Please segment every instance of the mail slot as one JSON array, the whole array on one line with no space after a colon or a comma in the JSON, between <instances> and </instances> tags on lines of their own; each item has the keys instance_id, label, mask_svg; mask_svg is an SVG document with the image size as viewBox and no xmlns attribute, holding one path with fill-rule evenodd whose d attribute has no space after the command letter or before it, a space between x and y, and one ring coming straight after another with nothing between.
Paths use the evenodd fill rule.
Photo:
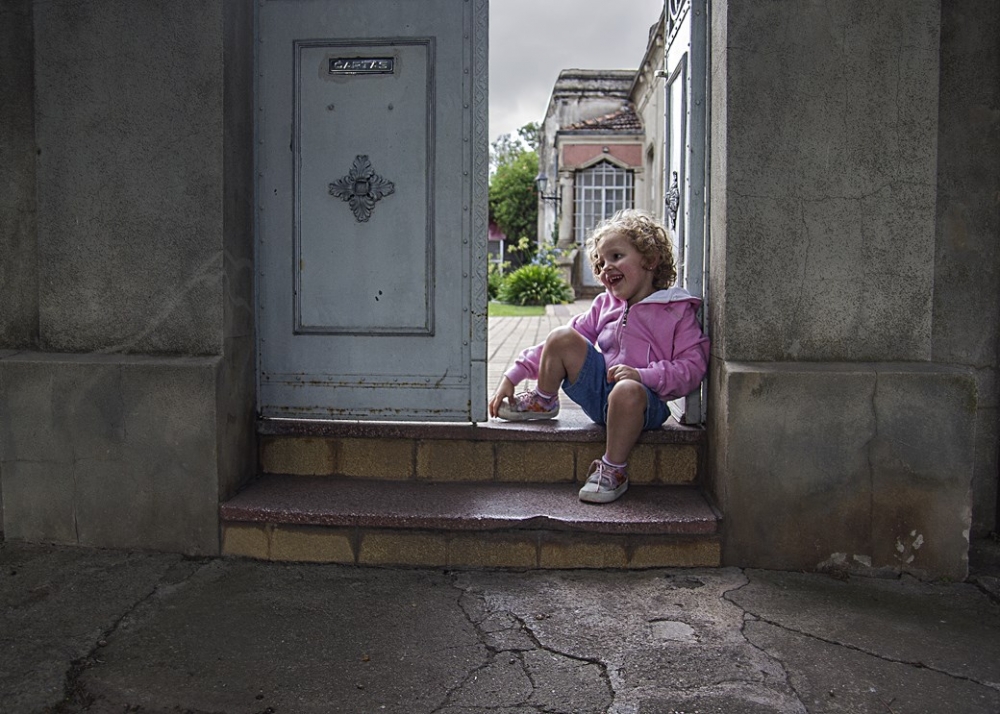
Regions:
<instances>
[{"instance_id":1,"label":"mail slot","mask_svg":"<svg viewBox=\"0 0 1000 714\"><path fill-rule=\"evenodd\" d=\"M329 63L329 74L338 75L393 74L395 65L394 58L390 57L379 58L361 57L354 58L330 58Z\"/></svg>"}]
</instances>

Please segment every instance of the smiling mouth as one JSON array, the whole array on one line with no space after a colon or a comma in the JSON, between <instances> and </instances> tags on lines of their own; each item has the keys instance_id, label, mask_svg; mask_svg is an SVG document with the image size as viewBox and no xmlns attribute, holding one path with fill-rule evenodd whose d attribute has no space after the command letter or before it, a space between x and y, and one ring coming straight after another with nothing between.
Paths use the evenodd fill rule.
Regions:
<instances>
[{"instance_id":1,"label":"smiling mouth","mask_svg":"<svg viewBox=\"0 0 1000 714\"><path fill-rule=\"evenodd\" d=\"M615 285L623 279L623 276L619 274L614 275L606 276L607 283L610 285Z\"/></svg>"}]
</instances>

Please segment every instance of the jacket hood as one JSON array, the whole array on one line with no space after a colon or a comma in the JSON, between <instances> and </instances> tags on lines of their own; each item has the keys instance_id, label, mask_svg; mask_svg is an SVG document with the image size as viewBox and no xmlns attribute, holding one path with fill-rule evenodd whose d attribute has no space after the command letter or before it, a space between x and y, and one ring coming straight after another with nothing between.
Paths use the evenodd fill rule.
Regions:
<instances>
[{"instance_id":1,"label":"jacket hood","mask_svg":"<svg viewBox=\"0 0 1000 714\"><path fill-rule=\"evenodd\" d=\"M675 302L690 301L700 305L702 301L701 298L694 296L684 289L676 286L665 289L657 290L637 304L652 303L656 303L663 304Z\"/></svg>"}]
</instances>

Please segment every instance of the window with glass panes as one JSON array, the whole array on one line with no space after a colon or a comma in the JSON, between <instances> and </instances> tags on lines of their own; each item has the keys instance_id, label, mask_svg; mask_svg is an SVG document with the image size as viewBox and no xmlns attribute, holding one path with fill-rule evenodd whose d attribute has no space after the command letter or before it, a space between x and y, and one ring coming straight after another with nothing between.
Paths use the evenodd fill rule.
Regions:
<instances>
[{"instance_id":1,"label":"window with glass panes","mask_svg":"<svg viewBox=\"0 0 1000 714\"><path fill-rule=\"evenodd\" d=\"M574 234L577 245L582 245L591 231L600 221L610 217L619 210L634 207L633 182L633 172L618 167L605 160L591 167L576 172L574 206Z\"/></svg>"}]
</instances>

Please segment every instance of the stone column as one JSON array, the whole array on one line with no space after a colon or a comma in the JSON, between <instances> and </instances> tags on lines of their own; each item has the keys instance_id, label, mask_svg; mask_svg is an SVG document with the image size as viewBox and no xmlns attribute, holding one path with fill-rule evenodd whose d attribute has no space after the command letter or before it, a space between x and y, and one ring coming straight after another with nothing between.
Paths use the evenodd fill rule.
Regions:
<instances>
[{"instance_id":1,"label":"stone column","mask_svg":"<svg viewBox=\"0 0 1000 714\"><path fill-rule=\"evenodd\" d=\"M559 206L559 212L558 247L565 250L571 250L576 248L574 236L574 176L572 172L560 171L558 179L558 194L561 199Z\"/></svg>"},{"instance_id":2,"label":"stone column","mask_svg":"<svg viewBox=\"0 0 1000 714\"><path fill-rule=\"evenodd\" d=\"M932 353L935 362L967 365L975 371L978 389L975 471L972 484L973 507L972 536L985 536L998 528L997 514L1000 449L1000 294L1000 160L1000 42L1000 4L987 0L959 3L942 2L941 63L938 110L935 284L933 299Z\"/></svg>"},{"instance_id":3,"label":"stone column","mask_svg":"<svg viewBox=\"0 0 1000 714\"><path fill-rule=\"evenodd\" d=\"M218 553L218 503L252 472L254 462L253 255L252 232L253 160L253 6L252 2L138 0L134 2L57 0L32 3L17 25L31 33L31 51L12 95L33 108L34 163L28 171L0 165L0 172L34 196L38 217L15 260L37 270L37 303L18 301L22 323L38 326L28 345L16 331L0 332L0 474L7 537L105 547L162 549L197 554ZM9 305L20 285L0 281L0 300Z\"/></svg>"},{"instance_id":4,"label":"stone column","mask_svg":"<svg viewBox=\"0 0 1000 714\"><path fill-rule=\"evenodd\" d=\"M573 221L574 217L574 207L573 176L572 172L560 171L558 177L557 190L561 200L557 206L558 214L558 231L557 248L564 252L557 261L562 277L571 288L574 298L576 293L575 287L576 263L579 252L575 246Z\"/></svg>"},{"instance_id":5,"label":"stone column","mask_svg":"<svg viewBox=\"0 0 1000 714\"><path fill-rule=\"evenodd\" d=\"M893 0L871 4L826 3L820 6L778 2L741 3L718 0L712 3L711 327L714 346L709 395L710 481L725 517L724 559L727 563L772 568L885 570L962 579L966 571L978 396L976 378L962 363L936 361L932 337L934 295L944 289L935 274L941 8L936 0Z\"/></svg>"}]
</instances>

